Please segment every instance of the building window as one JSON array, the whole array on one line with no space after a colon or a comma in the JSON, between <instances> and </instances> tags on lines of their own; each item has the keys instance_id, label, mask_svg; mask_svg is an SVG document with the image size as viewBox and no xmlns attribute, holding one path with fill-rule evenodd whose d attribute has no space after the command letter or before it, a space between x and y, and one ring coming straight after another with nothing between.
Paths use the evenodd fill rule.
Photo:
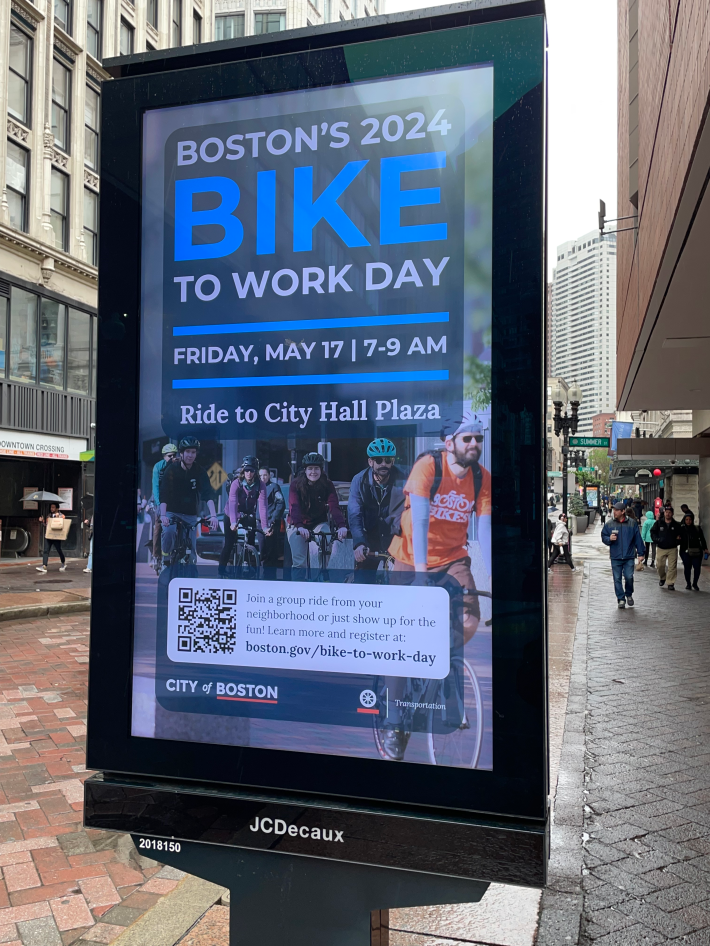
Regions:
<instances>
[{"instance_id":1,"label":"building window","mask_svg":"<svg viewBox=\"0 0 710 946\"><path fill-rule=\"evenodd\" d=\"M87 261L94 266L98 266L98 195L92 190L84 188L84 234L87 257Z\"/></svg>"},{"instance_id":2,"label":"building window","mask_svg":"<svg viewBox=\"0 0 710 946\"><path fill-rule=\"evenodd\" d=\"M157 49L156 48L150 41L146 40L146 51L154 51Z\"/></svg>"},{"instance_id":3,"label":"building window","mask_svg":"<svg viewBox=\"0 0 710 946\"><path fill-rule=\"evenodd\" d=\"M158 0L147 0L147 22L156 29L158 29Z\"/></svg>"},{"instance_id":4,"label":"building window","mask_svg":"<svg viewBox=\"0 0 710 946\"><path fill-rule=\"evenodd\" d=\"M37 378L37 296L32 293L19 289L13 286L11 292L10 349L10 380L35 383Z\"/></svg>"},{"instance_id":5,"label":"building window","mask_svg":"<svg viewBox=\"0 0 710 946\"><path fill-rule=\"evenodd\" d=\"M125 20L121 19L120 26L120 55L131 55L134 50L134 28L128 23Z\"/></svg>"},{"instance_id":6,"label":"building window","mask_svg":"<svg viewBox=\"0 0 710 946\"><path fill-rule=\"evenodd\" d=\"M87 0L87 31L86 42L87 50L95 59L100 60L101 56L102 4L102 0Z\"/></svg>"},{"instance_id":7,"label":"building window","mask_svg":"<svg viewBox=\"0 0 710 946\"><path fill-rule=\"evenodd\" d=\"M12 23L10 29L9 69L8 84L8 114L29 127L31 116L31 77L32 55L32 39Z\"/></svg>"},{"instance_id":8,"label":"building window","mask_svg":"<svg viewBox=\"0 0 710 946\"><path fill-rule=\"evenodd\" d=\"M244 14L232 14L234 15L217 16L215 19L215 40L229 40L245 36L245 19Z\"/></svg>"},{"instance_id":9,"label":"building window","mask_svg":"<svg viewBox=\"0 0 710 946\"><path fill-rule=\"evenodd\" d=\"M56 168L52 168L51 177L50 218L55 237L55 245L64 250L68 249L68 222L67 218L69 182L67 176Z\"/></svg>"},{"instance_id":10,"label":"building window","mask_svg":"<svg viewBox=\"0 0 710 946\"><path fill-rule=\"evenodd\" d=\"M91 86L87 84L85 98L85 125L84 148L84 163L93 170L98 170L99 122L100 97L98 92Z\"/></svg>"},{"instance_id":11,"label":"building window","mask_svg":"<svg viewBox=\"0 0 710 946\"><path fill-rule=\"evenodd\" d=\"M64 389L65 341L66 317L66 306L53 300L42 298L41 303L40 330L40 353L39 380L42 385L58 389Z\"/></svg>"},{"instance_id":12,"label":"building window","mask_svg":"<svg viewBox=\"0 0 710 946\"><path fill-rule=\"evenodd\" d=\"M68 328L67 390L74 393L88 395L89 391L90 330L90 317L89 313L69 308Z\"/></svg>"},{"instance_id":13,"label":"building window","mask_svg":"<svg viewBox=\"0 0 710 946\"><path fill-rule=\"evenodd\" d=\"M198 44L202 42L202 18L197 11L193 10L193 44Z\"/></svg>"},{"instance_id":14,"label":"building window","mask_svg":"<svg viewBox=\"0 0 710 946\"><path fill-rule=\"evenodd\" d=\"M285 30L286 26L286 16L285 12L279 13L268 12L270 13L259 13L255 14L255 34L260 34L276 32Z\"/></svg>"},{"instance_id":15,"label":"building window","mask_svg":"<svg viewBox=\"0 0 710 946\"><path fill-rule=\"evenodd\" d=\"M54 0L54 14L55 22L67 33L71 34L71 5L70 0Z\"/></svg>"},{"instance_id":16,"label":"building window","mask_svg":"<svg viewBox=\"0 0 710 946\"><path fill-rule=\"evenodd\" d=\"M27 214L28 181L29 173L29 152L19 146L9 139L7 143L6 168L6 185L10 224L14 229L26 232L28 223Z\"/></svg>"},{"instance_id":17,"label":"building window","mask_svg":"<svg viewBox=\"0 0 710 946\"><path fill-rule=\"evenodd\" d=\"M51 115L52 129L55 144L67 153L69 152L69 110L71 90L71 71L55 59L53 63L52 84L52 104Z\"/></svg>"},{"instance_id":18,"label":"building window","mask_svg":"<svg viewBox=\"0 0 710 946\"><path fill-rule=\"evenodd\" d=\"M180 46L182 43L182 7L181 9L182 0L173 0L172 5L171 44L173 46Z\"/></svg>"}]
</instances>

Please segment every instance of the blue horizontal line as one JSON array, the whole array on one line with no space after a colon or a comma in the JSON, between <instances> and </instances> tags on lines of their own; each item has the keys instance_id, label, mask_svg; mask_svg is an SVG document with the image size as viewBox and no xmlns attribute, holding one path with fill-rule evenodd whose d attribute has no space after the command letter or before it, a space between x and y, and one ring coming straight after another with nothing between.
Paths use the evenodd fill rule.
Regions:
<instances>
[{"instance_id":1,"label":"blue horizontal line","mask_svg":"<svg viewBox=\"0 0 710 946\"><path fill-rule=\"evenodd\" d=\"M423 370L415 371L364 372L341 374L298 375L265 377L219 378L173 380L172 389L244 388L249 387L292 386L330 384L355 384L391 382L430 381L446 381L450 378L448 370Z\"/></svg>"},{"instance_id":2,"label":"blue horizontal line","mask_svg":"<svg viewBox=\"0 0 710 946\"><path fill-rule=\"evenodd\" d=\"M255 332L265 332L320 329L327 328L421 324L434 323L444 323L449 321L449 312L432 312L420 314L311 319L263 322L238 323L174 327L173 336L236 334Z\"/></svg>"}]
</instances>

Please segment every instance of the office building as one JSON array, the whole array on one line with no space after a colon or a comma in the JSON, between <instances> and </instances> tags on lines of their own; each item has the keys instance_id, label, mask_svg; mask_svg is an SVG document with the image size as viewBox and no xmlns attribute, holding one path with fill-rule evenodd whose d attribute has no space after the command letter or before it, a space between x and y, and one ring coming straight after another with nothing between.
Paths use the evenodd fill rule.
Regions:
<instances>
[{"instance_id":1,"label":"office building","mask_svg":"<svg viewBox=\"0 0 710 946\"><path fill-rule=\"evenodd\" d=\"M707 37L710 30L710 7L705 0L669 5L663 0L623 0L618 6L619 49L618 202L615 216L632 218L619 226L633 228L618 235L618 323L617 381L619 409L650 419L649 437L620 441L614 468L620 483L629 482L639 467L662 470L664 495L677 506L683 500L698 513L706 530L710 519L710 390L707 301L710 296L710 267L706 264L710 226L710 193L705 185L710 171L710 69L707 56Z\"/></svg>"},{"instance_id":2,"label":"office building","mask_svg":"<svg viewBox=\"0 0 710 946\"><path fill-rule=\"evenodd\" d=\"M589 435L592 431L592 418L595 414L614 411L616 399L615 368L616 309L616 238L612 235L600 239L598 231L593 231L575 240L560 245L557 249L552 288L551 375L565 378L569 384L575 379L582 389L584 397L579 413L579 433Z\"/></svg>"},{"instance_id":3,"label":"office building","mask_svg":"<svg viewBox=\"0 0 710 946\"><path fill-rule=\"evenodd\" d=\"M592 416L592 437L610 437L611 422L616 418L613 412L603 412Z\"/></svg>"}]
</instances>

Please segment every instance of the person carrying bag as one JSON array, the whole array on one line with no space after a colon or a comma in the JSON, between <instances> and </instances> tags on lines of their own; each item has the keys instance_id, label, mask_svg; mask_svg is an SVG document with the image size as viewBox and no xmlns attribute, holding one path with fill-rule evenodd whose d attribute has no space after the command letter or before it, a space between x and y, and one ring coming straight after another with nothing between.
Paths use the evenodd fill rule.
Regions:
<instances>
[{"instance_id":1,"label":"person carrying bag","mask_svg":"<svg viewBox=\"0 0 710 946\"><path fill-rule=\"evenodd\" d=\"M59 570L63 572L66 568L65 556L61 544L67 537L71 523L60 510L56 503L51 503L49 513L46 519L46 525L45 544L43 552L43 564L36 567L39 572L46 573L50 551L53 545L62 563ZM40 522L45 522L44 517L40 517Z\"/></svg>"}]
</instances>

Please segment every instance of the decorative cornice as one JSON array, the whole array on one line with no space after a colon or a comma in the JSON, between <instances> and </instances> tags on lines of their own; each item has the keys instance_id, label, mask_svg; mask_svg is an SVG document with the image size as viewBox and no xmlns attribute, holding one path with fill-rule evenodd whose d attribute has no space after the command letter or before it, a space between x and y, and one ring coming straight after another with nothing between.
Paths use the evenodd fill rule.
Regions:
<instances>
[{"instance_id":1,"label":"decorative cornice","mask_svg":"<svg viewBox=\"0 0 710 946\"><path fill-rule=\"evenodd\" d=\"M135 21L135 6L128 0L122 0L122 9Z\"/></svg>"},{"instance_id":2,"label":"decorative cornice","mask_svg":"<svg viewBox=\"0 0 710 946\"><path fill-rule=\"evenodd\" d=\"M159 33L157 29L151 24L146 22L146 30L147 34L152 38L157 45L159 41Z\"/></svg>"},{"instance_id":3,"label":"decorative cornice","mask_svg":"<svg viewBox=\"0 0 710 946\"><path fill-rule=\"evenodd\" d=\"M99 61L97 60L87 52L86 55L86 72L99 83L111 78L110 74L104 70Z\"/></svg>"},{"instance_id":4,"label":"decorative cornice","mask_svg":"<svg viewBox=\"0 0 710 946\"><path fill-rule=\"evenodd\" d=\"M22 126L12 119L8 117L7 122L7 131L10 136L20 142L26 143L28 140L29 130Z\"/></svg>"},{"instance_id":5,"label":"decorative cornice","mask_svg":"<svg viewBox=\"0 0 710 946\"><path fill-rule=\"evenodd\" d=\"M31 3L24 0L11 0L11 7L20 15L36 25L39 25L41 21L45 19L44 15Z\"/></svg>"},{"instance_id":6,"label":"decorative cornice","mask_svg":"<svg viewBox=\"0 0 710 946\"><path fill-rule=\"evenodd\" d=\"M99 176L94 172L88 168L84 167L84 183L94 189L98 191L99 189Z\"/></svg>"},{"instance_id":7,"label":"decorative cornice","mask_svg":"<svg viewBox=\"0 0 710 946\"><path fill-rule=\"evenodd\" d=\"M51 159L52 163L65 170L68 168L68 156L54 148L52 148Z\"/></svg>"},{"instance_id":8,"label":"decorative cornice","mask_svg":"<svg viewBox=\"0 0 710 946\"><path fill-rule=\"evenodd\" d=\"M70 36L55 22L54 27L54 45L68 56L73 59L80 55L82 51L82 47Z\"/></svg>"},{"instance_id":9,"label":"decorative cornice","mask_svg":"<svg viewBox=\"0 0 710 946\"><path fill-rule=\"evenodd\" d=\"M84 282L95 285L98 280L98 272L96 268L54 247L48 247L28 235L15 230L6 225L0 223L0 243L10 245L27 257L41 263L51 254L57 268L78 275Z\"/></svg>"}]
</instances>

